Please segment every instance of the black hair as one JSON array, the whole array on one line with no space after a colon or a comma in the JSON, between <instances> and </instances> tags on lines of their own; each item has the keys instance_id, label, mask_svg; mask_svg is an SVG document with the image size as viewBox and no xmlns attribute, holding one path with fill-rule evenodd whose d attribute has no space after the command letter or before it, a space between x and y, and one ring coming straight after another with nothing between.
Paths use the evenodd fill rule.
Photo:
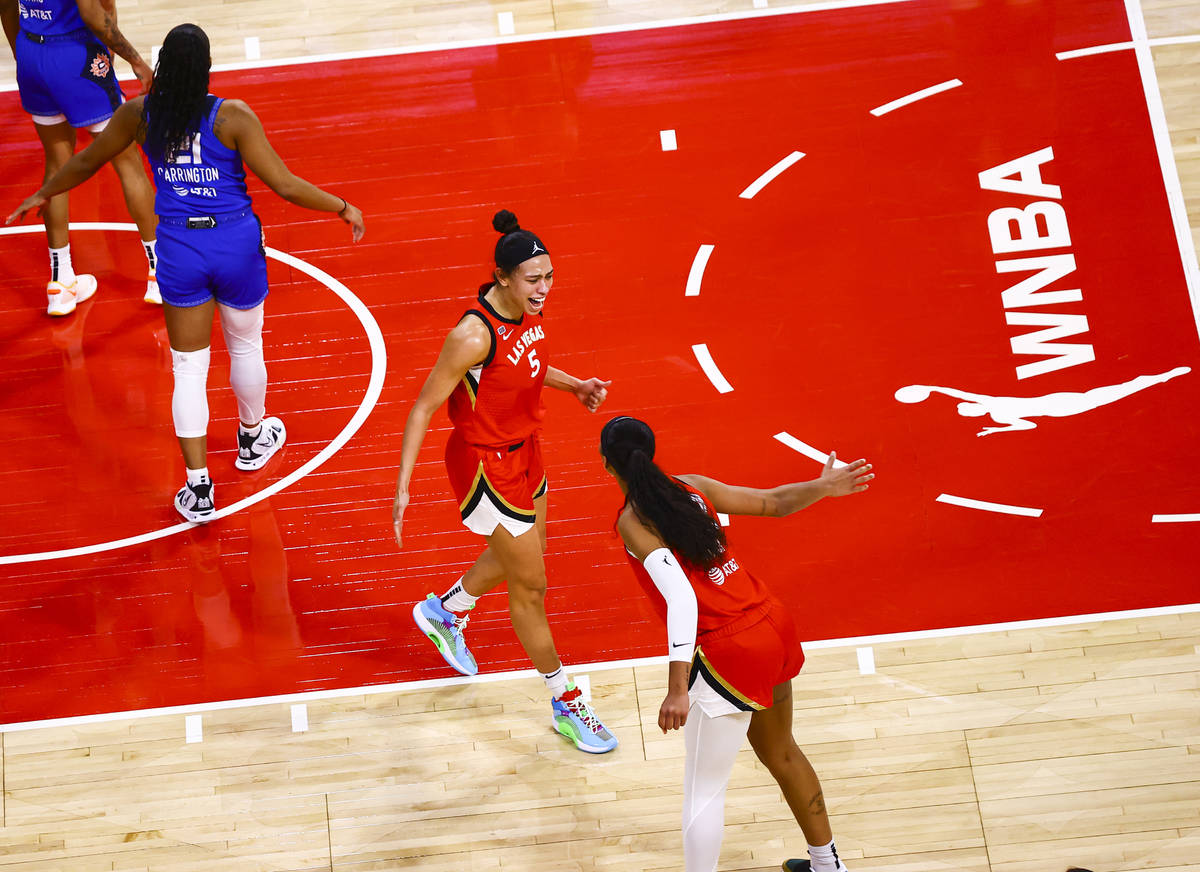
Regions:
<instances>
[{"instance_id":1,"label":"black hair","mask_svg":"<svg viewBox=\"0 0 1200 872\"><path fill-rule=\"evenodd\" d=\"M627 488L627 503L642 522L652 527L664 542L684 563L693 567L707 569L720 562L726 550L726 536L720 525L703 504L676 480L664 473L654 462L655 442L653 431L645 422L622 415L607 422L601 432L601 452L607 462L623 480Z\"/></svg>"},{"instance_id":2,"label":"black hair","mask_svg":"<svg viewBox=\"0 0 1200 872\"><path fill-rule=\"evenodd\" d=\"M548 250L539 238L533 233L520 227L517 216L509 210L503 209L493 215L492 223L493 229L502 234L495 247L495 262L497 267L506 274L511 273L514 268L524 261L541 254L548 254Z\"/></svg>"},{"instance_id":3,"label":"black hair","mask_svg":"<svg viewBox=\"0 0 1200 872\"><path fill-rule=\"evenodd\" d=\"M144 144L147 154L157 161L165 161L187 147L191 137L198 132L206 108L211 62L209 39L203 30L194 24L182 24L173 28L166 36L161 47L151 86L144 101L141 121L144 132Z\"/></svg>"}]
</instances>

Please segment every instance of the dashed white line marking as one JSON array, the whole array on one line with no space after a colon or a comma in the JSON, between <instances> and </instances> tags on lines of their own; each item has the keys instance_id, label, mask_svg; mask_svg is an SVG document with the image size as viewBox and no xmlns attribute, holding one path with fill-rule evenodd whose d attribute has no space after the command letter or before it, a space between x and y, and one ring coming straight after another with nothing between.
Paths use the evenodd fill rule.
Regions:
<instances>
[{"instance_id":1,"label":"dashed white line marking","mask_svg":"<svg viewBox=\"0 0 1200 872\"><path fill-rule=\"evenodd\" d=\"M306 732L308 729L308 718L307 705L304 703L297 703L290 706L291 718L291 726L293 732Z\"/></svg>"},{"instance_id":2,"label":"dashed white line marking","mask_svg":"<svg viewBox=\"0 0 1200 872\"><path fill-rule=\"evenodd\" d=\"M198 714L185 716L185 741L189 744L203 742L202 716Z\"/></svg>"},{"instance_id":3,"label":"dashed white line marking","mask_svg":"<svg viewBox=\"0 0 1200 872\"><path fill-rule=\"evenodd\" d=\"M261 47L259 37L245 37L244 44L245 55L248 60L257 60L261 59Z\"/></svg>"},{"instance_id":4,"label":"dashed white line marking","mask_svg":"<svg viewBox=\"0 0 1200 872\"><path fill-rule=\"evenodd\" d=\"M1122 50L1132 49L1134 45L1133 41L1094 46L1086 48L1056 53L1056 58L1060 60L1082 57Z\"/></svg>"},{"instance_id":5,"label":"dashed white line marking","mask_svg":"<svg viewBox=\"0 0 1200 872\"><path fill-rule=\"evenodd\" d=\"M514 13L510 11L498 12L498 28L501 35L510 35L515 33Z\"/></svg>"},{"instance_id":6,"label":"dashed white line marking","mask_svg":"<svg viewBox=\"0 0 1200 872\"><path fill-rule=\"evenodd\" d=\"M1200 513L1193 513L1191 514L1156 514L1152 516L1151 523L1171 523L1200 522Z\"/></svg>"},{"instance_id":7,"label":"dashed white line marking","mask_svg":"<svg viewBox=\"0 0 1200 872\"><path fill-rule=\"evenodd\" d=\"M710 244L701 244L693 260L686 283L685 296L699 296L705 269L715 246Z\"/></svg>"},{"instance_id":8,"label":"dashed white line marking","mask_svg":"<svg viewBox=\"0 0 1200 872\"><path fill-rule=\"evenodd\" d=\"M733 387L725 378L716 365L705 343L692 346L692 350L705 374L720 394L732 392Z\"/></svg>"},{"instance_id":9,"label":"dashed white line marking","mask_svg":"<svg viewBox=\"0 0 1200 872\"><path fill-rule=\"evenodd\" d=\"M675 129L660 130L660 143L663 151L672 151L677 150L677 141Z\"/></svg>"},{"instance_id":10,"label":"dashed white line marking","mask_svg":"<svg viewBox=\"0 0 1200 872\"><path fill-rule=\"evenodd\" d=\"M774 438L790 448L822 464L828 462L829 455L803 442L785 431L774 434ZM846 467L847 463L841 460L835 460L834 467L839 468Z\"/></svg>"},{"instance_id":11,"label":"dashed white line marking","mask_svg":"<svg viewBox=\"0 0 1200 872\"><path fill-rule=\"evenodd\" d=\"M875 661L872 647L858 647L856 651L858 666L860 674L867 675L876 673Z\"/></svg>"},{"instance_id":12,"label":"dashed white line marking","mask_svg":"<svg viewBox=\"0 0 1200 872\"><path fill-rule=\"evenodd\" d=\"M768 7L768 0L753 0L753 8L760 9L764 9Z\"/></svg>"},{"instance_id":13,"label":"dashed white line marking","mask_svg":"<svg viewBox=\"0 0 1200 872\"><path fill-rule=\"evenodd\" d=\"M726 527L730 526L730 515L723 513L717 513L717 518L721 526Z\"/></svg>"},{"instance_id":14,"label":"dashed white line marking","mask_svg":"<svg viewBox=\"0 0 1200 872\"><path fill-rule=\"evenodd\" d=\"M1043 509L1004 504L959 497L943 493L937 497L935 501L961 507L1000 513L1038 518L1043 514Z\"/></svg>"},{"instance_id":15,"label":"dashed white line marking","mask_svg":"<svg viewBox=\"0 0 1200 872\"><path fill-rule=\"evenodd\" d=\"M794 151L765 172L749 186L738 195L743 199L751 199L779 175L805 156L802 152Z\"/></svg>"},{"instance_id":16,"label":"dashed white line marking","mask_svg":"<svg viewBox=\"0 0 1200 872\"><path fill-rule=\"evenodd\" d=\"M962 81L956 78L915 92L870 110L871 114L878 117L931 96L944 92L962 85Z\"/></svg>"}]
</instances>

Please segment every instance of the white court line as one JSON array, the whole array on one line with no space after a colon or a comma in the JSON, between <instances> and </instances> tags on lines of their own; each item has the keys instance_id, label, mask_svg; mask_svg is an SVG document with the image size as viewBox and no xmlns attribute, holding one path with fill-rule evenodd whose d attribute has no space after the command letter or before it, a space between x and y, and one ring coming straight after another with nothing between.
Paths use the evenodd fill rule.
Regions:
<instances>
[{"instance_id":1,"label":"white court line","mask_svg":"<svg viewBox=\"0 0 1200 872\"><path fill-rule=\"evenodd\" d=\"M390 48L304 55L262 61L213 65L212 72L236 71L394 56L517 43L624 33L797 14L852 8L910 3L915 0L830 0L824 2L767 9L714 14L617 25L599 26L502 37L432 43L415 46L399 46ZM0 86L0 92L18 90L14 82ZM135 78L130 72L117 77L124 81L131 81Z\"/></svg>"},{"instance_id":2,"label":"white court line","mask_svg":"<svg viewBox=\"0 0 1200 872\"><path fill-rule=\"evenodd\" d=\"M677 150L677 139L675 129L665 129L660 131L660 143L662 151L673 151Z\"/></svg>"},{"instance_id":3,"label":"white court line","mask_svg":"<svg viewBox=\"0 0 1200 872\"><path fill-rule=\"evenodd\" d=\"M185 742L188 744L199 743L203 741L202 715L197 714L185 716Z\"/></svg>"},{"instance_id":4,"label":"white court line","mask_svg":"<svg viewBox=\"0 0 1200 872\"><path fill-rule=\"evenodd\" d=\"M587 674L573 674L571 679L575 685L581 692L582 697L584 701L590 704L592 700L590 678Z\"/></svg>"},{"instance_id":5,"label":"white court line","mask_svg":"<svg viewBox=\"0 0 1200 872\"><path fill-rule=\"evenodd\" d=\"M511 35L515 33L514 13L510 11L504 11L498 13L497 17L498 21L498 29L500 34L505 35Z\"/></svg>"},{"instance_id":6,"label":"white court line","mask_svg":"<svg viewBox=\"0 0 1200 872\"><path fill-rule=\"evenodd\" d=\"M1139 0L1125 0L1127 14L1159 159L1161 171L1174 225L1175 233L1197 330L1200 335L1200 272L1188 218L1187 207L1183 195L1156 73Z\"/></svg>"},{"instance_id":7,"label":"white court line","mask_svg":"<svg viewBox=\"0 0 1200 872\"><path fill-rule=\"evenodd\" d=\"M699 296L704 272L715 246L710 244L701 244L693 260L686 283L685 296Z\"/></svg>"},{"instance_id":8,"label":"white court line","mask_svg":"<svg viewBox=\"0 0 1200 872\"><path fill-rule=\"evenodd\" d=\"M1100 45L1056 53L1056 59L1064 60L1133 49L1136 44L1132 41ZM1148 39L1147 42L1150 47L1159 47L1176 45L1191 44L1200 42L1200 34L1171 37L1163 37Z\"/></svg>"},{"instance_id":9,"label":"white court line","mask_svg":"<svg viewBox=\"0 0 1200 872\"><path fill-rule=\"evenodd\" d=\"M307 703L297 703L291 705L290 711L291 717L291 728L293 732L305 732L309 729Z\"/></svg>"},{"instance_id":10,"label":"white court line","mask_svg":"<svg viewBox=\"0 0 1200 872\"><path fill-rule=\"evenodd\" d=\"M717 390L722 394L730 392L734 389L717 367L705 343L692 346L692 350L705 374Z\"/></svg>"},{"instance_id":11,"label":"white court line","mask_svg":"<svg viewBox=\"0 0 1200 872\"><path fill-rule=\"evenodd\" d=\"M158 59L161 49L161 45L154 45L151 49L149 66L153 69L157 66ZM119 79L128 80L132 80L137 77L131 72L123 76L118 76ZM0 91L17 90L15 82L11 87L7 86L0 88Z\"/></svg>"},{"instance_id":12,"label":"white court line","mask_svg":"<svg viewBox=\"0 0 1200 872\"><path fill-rule=\"evenodd\" d=\"M751 199L778 176L805 156L802 152L794 151L765 172L749 186L739 194L739 198L746 199Z\"/></svg>"},{"instance_id":13,"label":"white court line","mask_svg":"<svg viewBox=\"0 0 1200 872\"><path fill-rule=\"evenodd\" d=\"M470 677L456 676L446 678L332 689L204 703L22 722L0 725L0 733L85 725L123 720L237 709L264 705L309 702L458 686L469 684L532 679L541 677L533 668L495 673L485 673ZM804 648L810 650L868 646L1019 630L1063 627L1081 624L1185 614L1200 613L1200 603L953 627L810 641L803 641ZM660 656L581 664L567 666L568 670L592 673L620 669L667 665L668 657Z\"/></svg>"},{"instance_id":14,"label":"white court line","mask_svg":"<svg viewBox=\"0 0 1200 872\"><path fill-rule=\"evenodd\" d=\"M867 675L876 674L876 668L873 647L858 647L856 650L857 661L860 674Z\"/></svg>"},{"instance_id":15,"label":"white court line","mask_svg":"<svg viewBox=\"0 0 1200 872\"><path fill-rule=\"evenodd\" d=\"M878 117L931 96L953 89L962 85L962 81L955 78L915 92L870 110L870 114Z\"/></svg>"},{"instance_id":16,"label":"white court line","mask_svg":"<svg viewBox=\"0 0 1200 872\"><path fill-rule=\"evenodd\" d=\"M753 0L752 6L756 9L764 9L768 7L768 0Z\"/></svg>"},{"instance_id":17,"label":"white court line","mask_svg":"<svg viewBox=\"0 0 1200 872\"><path fill-rule=\"evenodd\" d=\"M784 430L774 435L774 438L790 448L822 464L828 463L829 455L803 442ZM839 468L846 467L847 463L841 460L835 460L834 467Z\"/></svg>"},{"instance_id":18,"label":"white court line","mask_svg":"<svg viewBox=\"0 0 1200 872\"><path fill-rule=\"evenodd\" d=\"M355 434L370 414L379 398L386 372L386 350L380 328L368 309L347 287L323 271L293 256L271 248L265 248L266 255L304 273L334 292L351 310L363 325L370 345L372 363L368 386L359 407L340 433L312 459L278 481L244 499L216 511L213 516L214 521L235 513L264 500L289 487L333 457ZM194 524L181 523L172 526L118 540L56 551L0 556L0 565L36 562L103 552L140 544L192 529ZM129 223L106 223L72 222L68 228L73 231L94 230L137 230L136 225ZM46 232L43 225L0 228L0 236Z\"/></svg>"},{"instance_id":19,"label":"white court line","mask_svg":"<svg viewBox=\"0 0 1200 872\"><path fill-rule=\"evenodd\" d=\"M968 508L999 513L1037 518L1043 514L1044 509L1026 507L978 500L950 495L942 493L936 498L937 502Z\"/></svg>"},{"instance_id":20,"label":"white court line","mask_svg":"<svg viewBox=\"0 0 1200 872\"><path fill-rule=\"evenodd\" d=\"M1172 523L1195 522L1200 522L1200 513L1195 513L1191 514L1154 514L1151 519L1152 523Z\"/></svg>"},{"instance_id":21,"label":"white court line","mask_svg":"<svg viewBox=\"0 0 1200 872\"><path fill-rule=\"evenodd\" d=\"M719 524L723 527L728 527L730 524L730 515L723 513L717 513L717 517Z\"/></svg>"},{"instance_id":22,"label":"white court line","mask_svg":"<svg viewBox=\"0 0 1200 872\"><path fill-rule=\"evenodd\" d=\"M259 37L252 36L245 38L244 43L245 57L249 60L257 60L261 59L261 46Z\"/></svg>"}]
</instances>

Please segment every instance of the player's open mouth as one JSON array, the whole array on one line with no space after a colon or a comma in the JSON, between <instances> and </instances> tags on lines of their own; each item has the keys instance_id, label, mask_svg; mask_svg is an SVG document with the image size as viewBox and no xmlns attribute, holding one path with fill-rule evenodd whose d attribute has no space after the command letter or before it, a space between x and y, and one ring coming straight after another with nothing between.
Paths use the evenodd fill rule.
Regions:
<instances>
[{"instance_id":1,"label":"player's open mouth","mask_svg":"<svg viewBox=\"0 0 1200 872\"><path fill-rule=\"evenodd\" d=\"M545 301L545 297L538 298L529 298L529 304L532 309L536 311L541 309Z\"/></svg>"}]
</instances>

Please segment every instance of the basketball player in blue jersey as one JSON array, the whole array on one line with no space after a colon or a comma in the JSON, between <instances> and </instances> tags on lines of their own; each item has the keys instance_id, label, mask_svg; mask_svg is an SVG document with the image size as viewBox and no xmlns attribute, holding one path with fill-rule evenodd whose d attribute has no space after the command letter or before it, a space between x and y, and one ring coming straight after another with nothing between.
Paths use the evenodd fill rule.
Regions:
<instances>
[{"instance_id":1,"label":"basketball player in blue jersey","mask_svg":"<svg viewBox=\"0 0 1200 872\"><path fill-rule=\"evenodd\" d=\"M208 412L206 389L214 309L218 311L230 358L230 379L239 409L237 469L258 470L283 446L287 434L280 418L264 417L267 377L262 348L264 302L268 292L262 230L247 193L243 161L266 185L289 202L318 211L331 212L350 225L356 242L365 230L359 209L291 173L267 140L263 127L248 105L238 100L222 100L207 94L211 61L208 37L200 28L186 23L172 29L164 39L150 92L121 106L103 132L9 216L7 224L85 180L135 141L140 142L151 164L157 190L155 205L160 229L158 274L174 368L173 418L186 466L187 482L176 494L175 507L190 522L209 521L216 508L205 455Z\"/></svg>"},{"instance_id":2,"label":"basketball player in blue jersey","mask_svg":"<svg viewBox=\"0 0 1200 872\"><path fill-rule=\"evenodd\" d=\"M75 150L77 129L99 134L123 100L111 62L115 53L129 62L145 90L151 84L151 70L118 28L114 0L0 0L0 19L17 63L17 82L23 108L30 114L45 153L45 179L49 179L69 160ZM51 275L47 288L49 315L65 316L97 291L95 276L75 273L70 255L68 198L65 193L54 197L43 211L50 253ZM145 302L161 303L155 272L156 263L153 194L136 147L129 147L112 158L129 212L138 226L149 265Z\"/></svg>"}]
</instances>

